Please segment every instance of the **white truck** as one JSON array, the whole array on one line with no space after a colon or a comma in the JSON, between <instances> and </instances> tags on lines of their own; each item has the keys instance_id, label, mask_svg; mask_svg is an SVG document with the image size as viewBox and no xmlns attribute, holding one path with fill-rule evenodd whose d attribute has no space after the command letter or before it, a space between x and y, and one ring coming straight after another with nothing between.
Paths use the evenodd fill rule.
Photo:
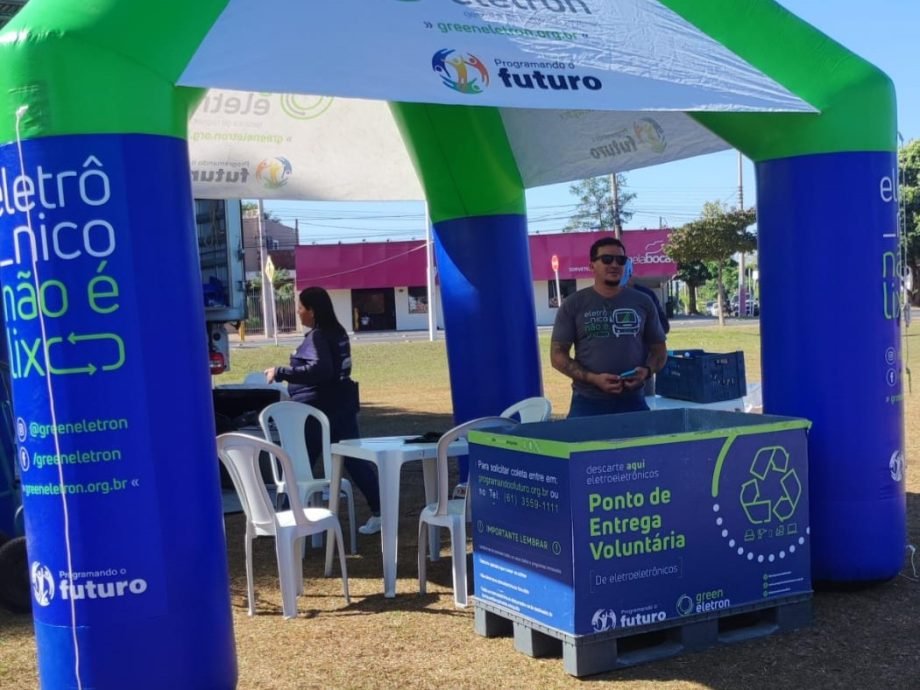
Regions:
<instances>
[{"instance_id":1,"label":"white truck","mask_svg":"<svg viewBox=\"0 0 920 690\"><path fill-rule=\"evenodd\" d=\"M211 374L220 374L230 369L230 354L226 325L232 323L238 325L246 319L246 301L242 209L241 199L219 200L195 199L195 216L206 319Z\"/></svg>"}]
</instances>

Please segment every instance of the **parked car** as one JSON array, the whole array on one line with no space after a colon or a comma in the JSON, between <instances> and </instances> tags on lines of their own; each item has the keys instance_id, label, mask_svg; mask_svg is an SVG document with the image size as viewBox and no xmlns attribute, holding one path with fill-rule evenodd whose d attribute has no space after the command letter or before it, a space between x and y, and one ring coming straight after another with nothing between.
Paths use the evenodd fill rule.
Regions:
<instances>
[{"instance_id":1,"label":"parked car","mask_svg":"<svg viewBox=\"0 0 920 690\"><path fill-rule=\"evenodd\" d=\"M759 316L759 301L755 298L748 298L745 303L745 313L741 316ZM739 305L737 297L733 297L730 304L730 313L734 316L739 316Z\"/></svg>"},{"instance_id":2,"label":"parked car","mask_svg":"<svg viewBox=\"0 0 920 690\"><path fill-rule=\"evenodd\" d=\"M708 313L712 316L719 316L719 306L717 302L714 301L707 303L707 307ZM724 313L727 315L731 315L731 311L729 305L723 301L722 305L724 309Z\"/></svg>"}]
</instances>

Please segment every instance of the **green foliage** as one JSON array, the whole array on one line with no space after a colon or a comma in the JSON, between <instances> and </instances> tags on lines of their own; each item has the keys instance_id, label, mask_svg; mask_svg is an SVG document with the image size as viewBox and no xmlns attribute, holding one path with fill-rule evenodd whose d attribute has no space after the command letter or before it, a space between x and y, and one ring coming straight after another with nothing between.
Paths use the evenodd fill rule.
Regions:
<instances>
[{"instance_id":1,"label":"green foliage","mask_svg":"<svg viewBox=\"0 0 920 690\"><path fill-rule=\"evenodd\" d=\"M714 276L706 263L699 261L694 261L684 264L678 264L678 271L674 277L692 287L699 287L703 285Z\"/></svg>"},{"instance_id":2,"label":"green foliage","mask_svg":"<svg viewBox=\"0 0 920 690\"><path fill-rule=\"evenodd\" d=\"M293 285L293 279L290 273L287 269L276 269L272 279L272 284L276 291L287 285Z\"/></svg>"},{"instance_id":3,"label":"green foliage","mask_svg":"<svg viewBox=\"0 0 920 690\"><path fill-rule=\"evenodd\" d=\"M717 262L706 262L706 266L710 273L711 279L701 286L698 293L701 299L706 300L716 300L718 295L718 285L716 279L718 275L718 266ZM723 267L723 278L726 296L728 297L736 293L738 282L738 263L733 260L729 260Z\"/></svg>"},{"instance_id":4,"label":"green foliage","mask_svg":"<svg viewBox=\"0 0 920 690\"><path fill-rule=\"evenodd\" d=\"M756 222L756 212L753 208L745 210L727 209L718 202L705 202L700 218L688 223L672 233L665 249L666 253L679 264L687 264L697 261L714 261L724 265L736 252L752 252L757 246L756 235L747 229Z\"/></svg>"},{"instance_id":5,"label":"green foliage","mask_svg":"<svg viewBox=\"0 0 920 690\"><path fill-rule=\"evenodd\" d=\"M272 281L272 285L274 288L277 296L294 294L294 280L290 273L287 269L276 269ZM248 280L248 287L252 289L261 290L262 284L262 276L259 274Z\"/></svg>"},{"instance_id":6,"label":"green foliage","mask_svg":"<svg viewBox=\"0 0 920 690\"><path fill-rule=\"evenodd\" d=\"M901 220L904 224L906 248L906 260L914 275L915 289L915 295L920 293L920 287L916 286L920 278L920 139L909 142L899 149L898 157L900 176L900 203L903 213Z\"/></svg>"},{"instance_id":7,"label":"green foliage","mask_svg":"<svg viewBox=\"0 0 920 690\"><path fill-rule=\"evenodd\" d=\"M687 284L689 292L687 306L687 313L692 314L700 314L697 303L697 289L706 284L713 276L706 262L698 261L693 261L685 264L678 264L678 271L675 276L679 280Z\"/></svg>"},{"instance_id":8,"label":"green foliage","mask_svg":"<svg viewBox=\"0 0 920 690\"><path fill-rule=\"evenodd\" d=\"M634 213L627 208L637 195L625 191L627 184L625 175L617 174L619 208L615 210L611 189L610 175L584 179L571 185L569 191L579 199L579 205L564 230L583 229L594 229L598 230L620 228L631 219Z\"/></svg>"},{"instance_id":9,"label":"green foliage","mask_svg":"<svg viewBox=\"0 0 920 690\"><path fill-rule=\"evenodd\" d=\"M751 252L757 248L756 235L747 229L756 222L756 212L753 208L745 210L729 209L719 202L705 202L700 218L685 225L672 233L665 248L665 252L680 265L689 265L695 262L712 262L717 276L717 295L721 302L725 302L725 270L734 254L740 252ZM695 286L690 286L690 311L695 314ZM720 310L719 319L723 323L724 315ZM733 278L737 284L737 272Z\"/></svg>"},{"instance_id":10,"label":"green foliage","mask_svg":"<svg viewBox=\"0 0 920 690\"><path fill-rule=\"evenodd\" d=\"M275 284L275 293L277 298L293 298L296 292L294 281L289 281L282 284Z\"/></svg>"},{"instance_id":11,"label":"green foliage","mask_svg":"<svg viewBox=\"0 0 920 690\"><path fill-rule=\"evenodd\" d=\"M248 216L249 212L257 212L254 214L257 218L259 206L258 202L252 201L243 201L241 204L241 209L244 216ZM263 211L264 220L269 220L277 222L281 222L281 218L273 211Z\"/></svg>"}]
</instances>

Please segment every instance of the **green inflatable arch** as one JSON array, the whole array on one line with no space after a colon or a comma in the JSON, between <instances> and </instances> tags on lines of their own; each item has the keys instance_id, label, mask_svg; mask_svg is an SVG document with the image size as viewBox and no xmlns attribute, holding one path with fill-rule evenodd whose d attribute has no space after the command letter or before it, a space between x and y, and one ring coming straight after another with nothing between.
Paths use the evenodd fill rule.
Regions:
<instances>
[{"instance_id":1,"label":"green inflatable arch","mask_svg":"<svg viewBox=\"0 0 920 690\"><path fill-rule=\"evenodd\" d=\"M0 163L3 167L0 221L0 281L3 285L10 358L24 357L13 386L17 417L59 431L43 438L20 434L20 445L30 452L55 452L53 442L75 453L114 443L131 451L118 476L101 480L98 467L31 467L22 474L25 486L48 486L55 499L33 493L25 500L40 671L44 687L231 687L236 678L206 362L198 331L203 320L198 292L185 141L190 114L205 92L176 83L230 1L32 0L0 33ZM752 159L757 166L764 410L813 420L809 443L811 516L802 516L816 580L864 582L891 578L900 570L906 533L900 313L889 304L901 278L894 201L896 133L895 94L887 76L770 0L659 0L663 6L816 109L816 113L693 111L692 118ZM496 412L505 402L540 393L540 353L536 350L528 258L524 184L498 108L399 102L390 105L423 184L437 238L455 413L459 421ZM96 585L125 595L102 603L74 595L85 572L95 572ZM80 367L73 358L81 337L92 338L101 361L78 376L63 374ZM845 278L851 297L845 314L828 313L825 296ZM178 336L171 344L153 343L153 321L174 317ZM170 400L164 385L178 373L190 383L183 401ZM846 321L846 349L833 352L826 342ZM78 495L69 487L99 487L108 480L105 497ZM121 528L137 510L146 516L134 530ZM169 445L159 430L178 427L176 441ZM88 408L98 420L87 434ZM171 272L166 282L151 264ZM20 295L33 292L30 309Z\"/></svg>"}]
</instances>

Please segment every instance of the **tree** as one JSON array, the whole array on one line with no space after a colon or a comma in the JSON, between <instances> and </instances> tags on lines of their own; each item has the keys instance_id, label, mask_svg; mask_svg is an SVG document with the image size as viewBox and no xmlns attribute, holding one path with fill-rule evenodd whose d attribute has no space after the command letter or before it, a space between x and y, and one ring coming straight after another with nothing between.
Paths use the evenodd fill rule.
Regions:
<instances>
[{"instance_id":1,"label":"tree","mask_svg":"<svg viewBox=\"0 0 920 690\"><path fill-rule=\"evenodd\" d=\"M900 220L903 224L905 235L906 262L912 272L914 279L914 289L913 300L914 304L920 304L920 287L918 283L920 279L920 139L909 142L899 149L898 156L900 179L900 203L902 214Z\"/></svg>"},{"instance_id":2,"label":"tree","mask_svg":"<svg viewBox=\"0 0 920 690\"><path fill-rule=\"evenodd\" d=\"M275 290L276 297L280 299L283 298L289 299L295 296L295 282L290 272L286 269L276 269L272 282Z\"/></svg>"},{"instance_id":3,"label":"tree","mask_svg":"<svg viewBox=\"0 0 920 690\"><path fill-rule=\"evenodd\" d=\"M624 191L627 185L625 175L616 174L618 192L616 205L611 190L611 180L609 175L584 179L571 185L569 191L579 199L578 207L563 230L584 229L622 229L623 224L631 219L633 212L628 210L628 206L635 198L637 194Z\"/></svg>"},{"instance_id":4,"label":"tree","mask_svg":"<svg viewBox=\"0 0 920 690\"><path fill-rule=\"evenodd\" d=\"M712 274L705 263L700 261L693 261L686 263L679 263L677 272L675 278L684 282L688 287L689 298L688 296L688 314L699 314L697 303L697 288L703 285L712 278Z\"/></svg>"},{"instance_id":5,"label":"tree","mask_svg":"<svg viewBox=\"0 0 920 690\"><path fill-rule=\"evenodd\" d=\"M258 202L252 201L245 201L241 203L241 209L244 217L249 217L251 216L258 217L258 212L259 206ZM280 222L280 217L273 211L263 211L264 219Z\"/></svg>"},{"instance_id":6,"label":"tree","mask_svg":"<svg viewBox=\"0 0 920 690\"><path fill-rule=\"evenodd\" d=\"M293 294L294 287L294 280L290 272L286 269L276 269L272 281L272 285L277 295L282 294L288 295ZM261 291L262 285L262 278L261 273L248 280L248 287Z\"/></svg>"},{"instance_id":7,"label":"tree","mask_svg":"<svg viewBox=\"0 0 920 690\"><path fill-rule=\"evenodd\" d=\"M726 302L724 286L724 271L726 264L736 252L752 252L757 246L756 235L746 229L756 221L756 212L753 208L745 210L729 209L719 202L705 202L699 219L686 224L671 234L664 251L679 264L689 264L695 261L716 261L719 311L719 325L724 325L724 306Z\"/></svg>"}]
</instances>

